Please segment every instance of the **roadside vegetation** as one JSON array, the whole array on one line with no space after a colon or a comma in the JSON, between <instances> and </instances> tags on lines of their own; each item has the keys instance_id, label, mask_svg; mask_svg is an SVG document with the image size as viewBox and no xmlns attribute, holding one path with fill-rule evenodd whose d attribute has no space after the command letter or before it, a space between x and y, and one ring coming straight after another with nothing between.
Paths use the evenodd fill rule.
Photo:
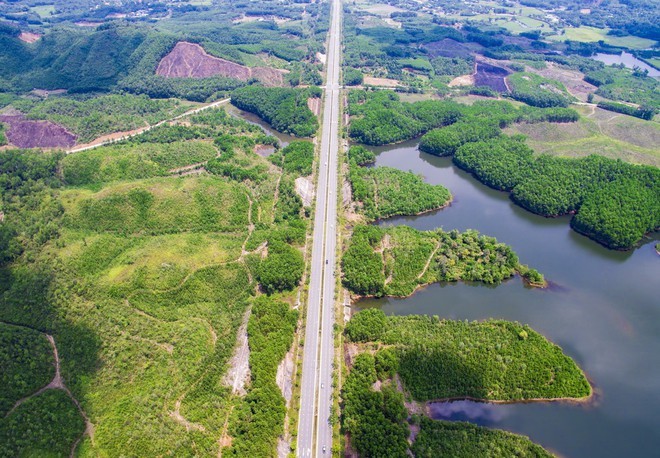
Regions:
<instances>
[{"instance_id":1,"label":"roadside vegetation","mask_svg":"<svg viewBox=\"0 0 660 458\"><path fill-rule=\"evenodd\" d=\"M298 89L286 88L269 88L250 86L234 90L231 96L232 104L243 110L256 114L270 124L274 129L300 137L312 137L318 129L318 121L307 105L307 99L311 97L320 97L321 92L319 88Z\"/></svg>"},{"instance_id":2,"label":"roadside vegetation","mask_svg":"<svg viewBox=\"0 0 660 458\"><path fill-rule=\"evenodd\" d=\"M248 333L250 353L249 361L251 374L251 383L248 393L239 404L233 415L235 415L231 434L234 439L231 447L227 452L229 456L246 457L270 457L276 454L277 438L284 433L284 428L286 408L284 399L276 382L277 368L292 344L298 318L298 312L290 309L289 304L271 297L261 296L254 300L248 325Z\"/></svg>"},{"instance_id":3,"label":"roadside vegetation","mask_svg":"<svg viewBox=\"0 0 660 458\"><path fill-rule=\"evenodd\" d=\"M424 182L423 178L410 172L406 172L390 167L362 167L352 158L349 162L349 178L353 198L359 210L369 221L399 215L414 215L431 210L441 208L450 202L451 196L447 189L439 185L431 185ZM366 160L364 155L361 160Z\"/></svg>"},{"instance_id":4,"label":"roadside vegetation","mask_svg":"<svg viewBox=\"0 0 660 458\"><path fill-rule=\"evenodd\" d=\"M293 257L299 271L276 269L262 289L293 289L299 284L303 263L300 247L304 244L307 222L297 195L282 186L297 177L297 171L288 173L253 151L256 144L277 144L254 126L226 115L223 110L211 110L114 145L70 155L11 149L0 153L3 222L0 226L1 321L21 324L53 335L60 354L62 378L94 426L94 441L85 436L78 447L92 454L122 454L129 443L135 453L216 456L221 443L228 445L233 434L236 451L254 446L262 452L273 444L279 433L272 428L283 423L283 401L273 375L284 346L290 341L297 314L288 311L290 296L280 295L285 302L268 299L262 331L250 324L250 366L253 378L244 387L248 393L244 399L223 383L234 348L238 330L256 293L259 275L264 275L273 259ZM0 424L4 454L12 456L47 451L67 457L84 429L83 418L65 392L51 389L23 404ZM3 346L22 367L6 366L14 384L2 407L48 383L52 377L52 348L37 331L42 343ZM261 170L261 180L210 172L216 156L226 157L226 164ZM195 174L178 176L180 167L191 167ZM281 333L271 334L267 323L276 323ZM267 427L254 419L268 421Z\"/></svg>"},{"instance_id":5,"label":"roadside vegetation","mask_svg":"<svg viewBox=\"0 0 660 458\"><path fill-rule=\"evenodd\" d=\"M440 229L432 231L421 231L405 226L383 228L376 226L356 226L342 258L343 285L355 294L373 296L406 296L412 294L419 286L441 281L479 281L489 284L498 284L519 272L531 283L538 286L546 285L543 276L536 271L520 264L517 256L509 246L497 242L494 238L481 235L473 229L462 233L455 230L447 232Z\"/></svg>"}]
</instances>

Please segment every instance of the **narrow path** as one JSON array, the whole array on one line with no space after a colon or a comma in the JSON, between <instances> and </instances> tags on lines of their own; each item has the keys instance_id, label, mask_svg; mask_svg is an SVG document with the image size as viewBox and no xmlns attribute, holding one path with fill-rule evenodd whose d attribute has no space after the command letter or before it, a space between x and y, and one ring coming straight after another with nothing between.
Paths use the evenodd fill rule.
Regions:
<instances>
[{"instance_id":1,"label":"narrow path","mask_svg":"<svg viewBox=\"0 0 660 458\"><path fill-rule=\"evenodd\" d=\"M48 340L52 348L55 364L55 374L50 383L30 395L18 400L5 416L5 418L9 417L19 406L28 400L39 395L48 390L53 389L59 389L64 391L69 397L76 407L83 418L85 423L85 429L80 437L74 442L70 453L70 457L74 456L76 448L84 436L87 435L93 440L94 426L82 408L79 402L73 395L66 385L61 375L60 368L60 360L58 350L53 336L37 330L43 334ZM17 325L12 323L4 323L14 326L35 330L35 329L28 326Z\"/></svg>"},{"instance_id":2,"label":"narrow path","mask_svg":"<svg viewBox=\"0 0 660 458\"><path fill-rule=\"evenodd\" d=\"M66 154L70 154L93 149L121 141L121 140L134 137L142 134L160 126L209 109L228 103L231 100L229 98L218 101L199 107L190 110L182 114L159 122L155 124L142 127L129 132L119 132L108 134L113 137L99 141L99 139L92 140L89 144L80 145L66 151ZM102 139L109 136L107 135L99 138Z\"/></svg>"},{"instance_id":3,"label":"narrow path","mask_svg":"<svg viewBox=\"0 0 660 458\"><path fill-rule=\"evenodd\" d=\"M427 271L433 259L433 258L439 249L441 245L441 241L438 241L435 248L430 255L423 269L417 277L417 279L421 279L423 276Z\"/></svg>"}]
</instances>

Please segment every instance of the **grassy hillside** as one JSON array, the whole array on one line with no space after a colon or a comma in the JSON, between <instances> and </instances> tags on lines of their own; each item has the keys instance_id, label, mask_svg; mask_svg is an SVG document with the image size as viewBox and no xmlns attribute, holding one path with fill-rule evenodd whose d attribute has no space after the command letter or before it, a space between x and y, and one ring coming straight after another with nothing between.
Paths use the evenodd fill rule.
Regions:
<instances>
[{"instance_id":1,"label":"grassy hillside","mask_svg":"<svg viewBox=\"0 0 660 458\"><path fill-rule=\"evenodd\" d=\"M0 152L5 223L0 234L2 288L0 292L0 321L21 324L52 334L60 354L62 378L94 426L93 440L86 435L79 447L81 456L120 455L129 451L141 455L217 456L221 441L226 445L247 420L235 412L244 403L264 415L284 403L279 397L260 397L258 389L245 401L224 382L239 331L257 289L257 272L281 250L300 254L307 223L296 200L282 189L276 194L278 183L295 178L253 152L255 144L273 141L254 127L218 111L192 116L179 126L166 126L132 141L66 156L13 151ZM41 452L50 440L54 457L67 455L83 431L83 419L68 397L50 390L24 404L0 424L0 437L13 436L5 445L9 455ZM9 366L12 386L2 406L36 390L52 378L50 345L36 330L17 355L14 346L8 345L9 359L34 362L29 368ZM257 181L204 172L211 162L220 159L232 166L263 169L263 179ZM43 436L31 441L16 431L37 427ZM193 174L182 176L168 170L190 164L197 166ZM271 368L260 382L277 389ZM293 293L279 293L286 315ZM257 432L270 444L277 434L270 430ZM250 396L255 379L244 387ZM283 289L296 288L299 277ZM297 321L294 313L285 332ZM288 218L278 217L285 207ZM283 416L274 421L283 425Z\"/></svg>"}]
</instances>

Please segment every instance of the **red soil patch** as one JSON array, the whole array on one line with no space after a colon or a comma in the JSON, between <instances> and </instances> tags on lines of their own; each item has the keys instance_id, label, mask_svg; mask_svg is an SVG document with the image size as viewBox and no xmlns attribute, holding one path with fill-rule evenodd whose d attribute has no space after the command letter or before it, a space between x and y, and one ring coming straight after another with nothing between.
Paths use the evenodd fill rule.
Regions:
<instances>
[{"instance_id":1,"label":"red soil patch","mask_svg":"<svg viewBox=\"0 0 660 458\"><path fill-rule=\"evenodd\" d=\"M29 32L21 32L18 38L22 41L29 43L33 43L40 39L41 35L35 33Z\"/></svg>"},{"instance_id":2,"label":"red soil patch","mask_svg":"<svg viewBox=\"0 0 660 458\"><path fill-rule=\"evenodd\" d=\"M8 124L9 128L6 132L7 138L12 145L21 148L63 148L75 145L77 136L69 132L63 127L49 121L40 121L28 120L21 114L8 114L4 115L0 115L0 122Z\"/></svg>"},{"instance_id":3,"label":"red soil patch","mask_svg":"<svg viewBox=\"0 0 660 458\"><path fill-rule=\"evenodd\" d=\"M321 111L321 100L322 99L314 97L316 98L308 98L307 101L307 105L310 110L311 111L317 116L319 116Z\"/></svg>"},{"instance_id":4,"label":"red soil patch","mask_svg":"<svg viewBox=\"0 0 660 458\"><path fill-rule=\"evenodd\" d=\"M283 71L264 67L257 67L251 68L223 59L209 55L200 45L186 42L179 42L170 53L163 58L159 64L156 73L165 77L179 77L202 78L217 76L229 77L245 81L255 78L268 86L281 86L283 82Z\"/></svg>"}]
</instances>

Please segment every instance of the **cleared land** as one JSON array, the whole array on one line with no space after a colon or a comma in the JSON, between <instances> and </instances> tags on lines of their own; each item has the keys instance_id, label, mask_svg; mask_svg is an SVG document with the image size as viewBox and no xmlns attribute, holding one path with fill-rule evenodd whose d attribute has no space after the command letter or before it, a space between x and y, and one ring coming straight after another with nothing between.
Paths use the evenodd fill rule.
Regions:
<instances>
[{"instance_id":1,"label":"cleared land","mask_svg":"<svg viewBox=\"0 0 660 458\"><path fill-rule=\"evenodd\" d=\"M223 59L209 55L200 45L187 42L179 42L170 53L161 60L156 71L158 75L170 78L205 78L215 76L223 76L245 81L255 78L268 86L281 86L283 82L283 71L264 67L248 67Z\"/></svg>"},{"instance_id":2,"label":"cleared land","mask_svg":"<svg viewBox=\"0 0 660 458\"><path fill-rule=\"evenodd\" d=\"M633 117L615 113L591 106L577 106L582 118L576 123L556 123L518 124L508 127L503 131L508 134L522 133L528 137L527 142L536 152L567 157L580 157L597 154L614 159L621 159L627 162L660 166L660 152L657 147L660 143L660 127L658 123L641 120Z\"/></svg>"},{"instance_id":3,"label":"cleared land","mask_svg":"<svg viewBox=\"0 0 660 458\"><path fill-rule=\"evenodd\" d=\"M7 138L12 145L21 148L66 148L75 145L77 136L62 126L49 121L38 121L26 119L24 115L20 114L15 114L11 115L0 115L0 122L5 123L10 127L6 131Z\"/></svg>"},{"instance_id":4,"label":"cleared land","mask_svg":"<svg viewBox=\"0 0 660 458\"><path fill-rule=\"evenodd\" d=\"M626 47L632 49L645 49L653 46L656 42L649 39L632 36L619 37L608 35L609 28L602 29L586 26L581 26L576 28L564 28L564 35L557 35L549 36L548 38L555 41L559 41L570 40L586 42L596 42L601 40L610 45Z\"/></svg>"}]
</instances>

